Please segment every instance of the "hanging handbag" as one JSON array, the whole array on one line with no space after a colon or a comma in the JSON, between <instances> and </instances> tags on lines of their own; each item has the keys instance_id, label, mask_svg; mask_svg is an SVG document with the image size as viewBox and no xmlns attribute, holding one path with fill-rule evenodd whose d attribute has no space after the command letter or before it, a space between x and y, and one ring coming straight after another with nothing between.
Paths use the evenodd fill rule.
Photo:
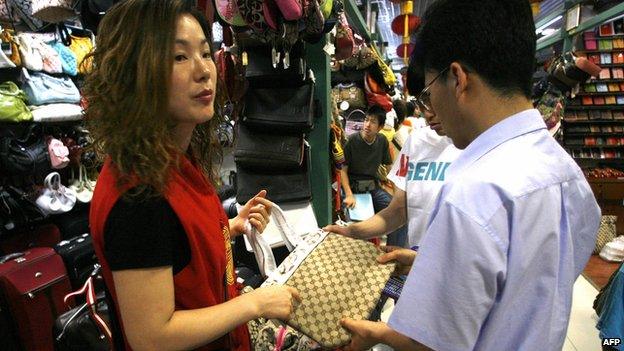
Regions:
<instances>
[{"instance_id":1,"label":"hanging handbag","mask_svg":"<svg viewBox=\"0 0 624 351\"><path fill-rule=\"evenodd\" d=\"M55 346L55 350L62 351L80 351L84 350L103 351L108 351L113 349L113 336L111 324L111 312L109 309L105 292L96 292L97 280L102 278L99 275L100 267L98 264L95 269L84 284L81 289L65 296L65 301L72 297L84 295L85 303L62 314L57 318L54 324L53 331Z\"/></svg>"},{"instance_id":2,"label":"hanging handbag","mask_svg":"<svg viewBox=\"0 0 624 351\"><path fill-rule=\"evenodd\" d=\"M300 168L303 161L304 153L304 141L303 134L293 135L280 135L268 134L251 130L240 123L238 131L238 139L234 156L236 163L242 166L256 170L288 170Z\"/></svg>"},{"instance_id":3,"label":"hanging handbag","mask_svg":"<svg viewBox=\"0 0 624 351\"><path fill-rule=\"evenodd\" d=\"M44 26L44 22L40 19L36 18L32 15L33 11L33 0L5 0L8 6L11 6L12 15L12 21L19 19L23 20L26 25L33 31L37 31Z\"/></svg>"},{"instance_id":4,"label":"hanging handbag","mask_svg":"<svg viewBox=\"0 0 624 351\"><path fill-rule=\"evenodd\" d=\"M50 158L51 164L53 169L61 169L65 167L69 164L69 157L68 159L69 152L68 148L59 140L54 138L50 138L48 142L48 151Z\"/></svg>"},{"instance_id":5,"label":"hanging handbag","mask_svg":"<svg viewBox=\"0 0 624 351\"><path fill-rule=\"evenodd\" d=\"M22 72L23 89L27 96L30 103L34 105L41 105L55 103L69 103L78 104L80 101L80 94L74 83L68 77L55 77L39 72L29 72L23 67Z\"/></svg>"},{"instance_id":6,"label":"hanging handbag","mask_svg":"<svg viewBox=\"0 0 624 351\"><path fill-rule=\"evenodd\" d=\"M32 120L34 117L26 105L27 98L24 92L18 88L16 84L10 81L8 81L0 84L0 121L11 122L19 122Z\"/></svg>"},{"instance_id":7,"label":"hanging handbag","mask_svg":"<svg viewBox=\"0 0 624 351\"><path fill-rule=\"evenodd\" d=\"M311 197L311 189L309 177L310 161L310 149L306 146L304 158L302 165L299 169L287 171L258 171L254 169L241 166L237 164L237 188L236 199L238 203L244 204L255 196L261 189L267 189L267 198L272 201L278 203L309 200Z\"/></svg>"},{"instance_id":8,"label":"hanging handbag","mask_svg":"<svg viewBox=\"0 0 624 351\"><path fill-rule=\"evenodd\" d=\"M617 216L609 215L602 215L601 218L600 224L597 235L597 238L593 254L599 254L605 245L613 240L617 236L616 225L617 220Z\"/></svg>"},{"instance_id":9,"label":"hanging handbag","mask_svg":"<svg viewBox=\"0 0 624 351\"><path fill-rule=\"evenodd\" d=\"M239 10L238 5L236 0L216 0L215 3L216 12L223 21L230 25L234 26L243 27L247 25L241 14Z\"/></svg>"},{"instance_id":10,"label":"hanging handbag","mask_svg":"<svg viewBox=\"0 0 624 351\"><path fill-rule=\"evenodd\" d=\"M336 97L336 101L338 105L345 101L349 104L348 108L366 108L367 104L365 96L364 91L354 83L346 84L340 83L335 86L332 90L332 94Z\"/></svg>"},{"instance_id":11,"label":"hanging handbag","mask_svg":"<svg viewBox=\"0 0 624 351\"><path fill-rule=\"evenodd\" d=\"M343 12L339 18L338 23L336 27L335 46L336 50L334 56L338 60L344 60L350 58L354 53L355 41L353 32L347 20L346 16Z\"/></svg>"},{"instance_id":12,"label":"hanging handbag","mask_svg":"<svg viewBox=\"0 0 624 351\"><path fill-rule=\"evenodd\" d=\"M32 0L32 15L37 18L46 22L53 23L62 22L76 16L76 14L73 8L73 0Z\"/></svg>"},{"instance_id":13,"label":"hanging handbag","mask_svg":"<svg viewBox=\"0 0 624 351\"><path fill-rule=\"evenodd\" d=\"M304 29L302 33L302 39L308 42L312 43L316 43L323 37L325 20L321 11L319 3L317 0L304 0L304 16L303 21L305 25Z\"/></svg>"},{"instance_id":14,"label":"hanging handbag","mask_svg":"<svg viewBox=\"0 0 624 351\"><path fill-rule=\"evenodd\" d=\"M90 72L93 59L92 57L87 58L87 56L93 49L93 45L94 39L91 37L79 37L71 34L70 39L71 43L69 47L72 52L74 53L78 67L78 72L81 74L86 74Z\"/></svg>"},{"instance_id":15,"label":"hanging handbag","mask_svg":"<svg viewBox=\"0 0 624 351\"><path fill-rule=\"evenodd\" d=\"M85 165L79 165L79 175L78 179L74 179L70 180L70 188L76 193L76 197L79 202L84 203L89 203L93 196L93 192L95 188L96 182L89 179L87 171ZM72 170L72 179L73 177L73 168Z\"/></svg>"},{"instance_id":16,"label":"hanging handbag","mask_svg":"<svg viewBox=\"0 0 624 351\"><path fill-rule=\"evenodd\" d=\"M72 190L67 188L61 184L61 179L60 174L56 172L52 172L44 179L44 188L42 194L37 198L36 203L43 212L47 214L55 214L69 212L74 206L76 202L76 193Z\"/></svg>"},{"instance_id":17,"label":"hanging handbag","mask_svg":"<svg viewBox=\"0 0 624 351\"><path fill-rule=\"evenodd\" d=\"M319 230L308 234L303 238L295 236L296 241L292 241L292 230L286 225L278 226L289 249L295 247L285 260L275 269L268 272L268 278L261 286L284 285L294 287L301 293L302 301L293 312L287 324L318 342L324 349L333 349L346 345L350 340L350 334L340 326L339 321L346 316L358 320L369 318L380 298L383 290L395 267L395 263L380 265L376 259L382 251L371 243ZM260 261L271 261L272 251L253 228L245 232L255 252L263 253ZM271 212L276 220L282 211L277 205Z\"/></svg>"},{"instance_id":18,"label":"hanging handbag","mask_svg":"<svg viewBox=\"0 0 624 351\"><path fill-rule=\"evenodd\" d=\"M275 0L275 4L276 3L281 13L285 20L291 21L295 21L301 19L303 15L303 5L302 0Z\"/></svg>"},{"instance_id":19,"label":"hanging handbag","mask_svg":"<svg viewBox=\"0 0 624 351\"><path fill-rule=\"evenodd\" d=\"M21 58L19 50L19 45L16 38L13 36L13 32L7 29L3 29L0 33L0 38L2 42L9 45L10 49L10 54L8 51L4 51L9 55L9 59L17 66L21 66Z\"/></svg>"},{"instance_id":20,"label":"hanging handbag","mask_svg":"<svg viewBox=\"0 0 624 351\"><path fill-rule=\"evenodd\" d=\"M17 35L17 39L19 44L19 49L21 56L22 66L30 70L35 71L39 71L43 70L43 58L41 53L37 44L37 39L31 35L27 33L21 33Z\"/></svg>"},{"instance_id":21,"label":"hanging handbag","mask_svg":"<svg viewBox=\"0 0 624 351\"><path fill-rule=\"evenodd\" d=\"M78 67L76 57L74 53L69 49L69 47L58 41L54 41L49 44L53 49L57 51L61 60L62 68L63 73L69 74L69 75L73 76L77 75L78 71Z\"/></svg>"},{"instance_id":22,"label":"hanging handbag","mask_svg":"<svg viewBox=\"0 0 624 351\"><path fill-rule=\"evenodd\" d=\"M245 77L252 87L284 87L300 85L306 79L307 68L303 43L299 42L290 49L286 43L278 48L277 44L246 47L244 53L247 57L248 64L245 69ZM284 51L284 59L280 62L280 48Z\"/></svg>"},{"instance_id":23,"label":"hanging handbag","mask_svg":"<svg viewBox=\"0 0 624 351\"><path fill-rule=\"evenodd\" d=\"M396 77L391 69L382 58L378 51L375 47L371 47L372 54L375 59L377 64L374 68L380 71L380 73L383 78L383 82L389 87L393 87L396 83Z\"/></svg>"},{"instance_id":24,"label":"hanging handbag","mask_svg":"<svg viewBox=\"0 0 624 351\"><path fill-rule=\"evenodd\" d=\"M313 124L314 108L314 82L311 80L297 87L267 88L252 88L248 89L245 99L245 107L243 113L243 123L255 130L264 131L273 133L290 132L302 133L311 130Z\"/></svg>"},{"instance_id":25,"label":"hanging handbag","mask_svg":"<svg viewBox=\"0 0 624 351\"><path fill-rule=\"evenodd\" d=\"M0 141L0 169L2 173L10 175L24 175L43 174L50 170L50 161L45 140L38 125L34 124L27 129L22 138L5 136Z\"/></svg>"},{"instance_id":26,"label":"hanging handbag","mask_svg":"<svg viewBox=\"0 0 624 351\"><path fill-rule=\"evenodd\" d=\"M12 49L11 42L7 41L0 36L0 69L3 68L13 68L17 66L15 64L8 55L11 55Z\"/></svg>"}]
</instances>

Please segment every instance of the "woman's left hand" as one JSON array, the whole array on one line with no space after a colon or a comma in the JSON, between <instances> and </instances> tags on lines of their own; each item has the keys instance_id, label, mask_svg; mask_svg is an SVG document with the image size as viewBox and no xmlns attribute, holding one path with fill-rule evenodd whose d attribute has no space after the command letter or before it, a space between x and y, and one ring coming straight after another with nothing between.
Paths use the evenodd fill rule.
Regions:
<instances>
[{"instance_id":1,"label":"woman's left hand","mask_svg":"<svg viewBox=\"0 0 624 351\"><path fill-rule=\"evenodd\" d=\"M273 204L272 202L265 198L266 194L266 190L262 190L243 206L236 217L230 221L230 230L233 235L238 235L244 233L246 220L249 220L250 224L257 229L259 233L263 232L270 220L270 216Z\"/></svg>"}]
</instances>

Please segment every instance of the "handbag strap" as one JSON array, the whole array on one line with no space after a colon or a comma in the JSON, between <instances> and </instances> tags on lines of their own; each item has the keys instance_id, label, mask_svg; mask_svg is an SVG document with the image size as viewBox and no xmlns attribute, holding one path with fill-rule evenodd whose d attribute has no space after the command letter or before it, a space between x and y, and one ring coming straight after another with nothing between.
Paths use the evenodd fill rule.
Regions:
<instances>
[{"instance_id":1,"label":"handbag strap","mask_svg":"<svg viewBox=\"0 0 624 351\"><path fill-rule=\"evenodd\" d=\"M245 224L245 230L244 235L246 235L251 245L260 269L263 276L268 276L277 269L276 261L270 246L264 238L247 220ZM287 220L282 209L276 204L274 204L271 211L271 216L277 228L289 251L292 251L302 240L301 235L297 234Z\"/></svg>"},{"instance_id":2,"label":"handbag strap","mask_svg":"<svg viewBox=\"0 0 624 351\"><path fill-rule=\"evenodd\" d=\"M84 294L86 299L85 305L81 306L80 310L83 310L84 306L88 307L91 316L96 325L108 340L112 343L112 331L103 319L97 314L97 298L94 286L94 280L101 267L98 265L80 289L71 293L67 294L64 298L65 305L68 306L68 301L71 297ZM69 324L69 322L65 325Z\"/></svg>"}]
</instances>

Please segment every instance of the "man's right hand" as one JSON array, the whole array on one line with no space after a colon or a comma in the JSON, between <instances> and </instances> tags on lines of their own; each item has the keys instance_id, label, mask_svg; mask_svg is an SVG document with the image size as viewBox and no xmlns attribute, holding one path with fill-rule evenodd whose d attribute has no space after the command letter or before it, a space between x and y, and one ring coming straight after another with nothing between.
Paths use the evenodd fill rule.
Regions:
<instances>
[{"instance_id":1,"label":"man's right hand","mask_svg":"<svg viewBox=\"0 0 624 351\"><path fill-rule=\"evenodd\" d=\"M348 208L351 209L355 207L356 203L355 197L354 197L352 193L351 195L347 195L343 201L344 205Z\"/></svg>"},{"instance_id":2,"label":"man's right hand","mask_svg":"<svg viewBox=\"0 0 624 351\"><path fill-rule=\"evenodd\" d=\"M397 264L394 274L397 275L407 275L411 269L413 263L417 253L412 250L394 246L382 246L381 249L386 252L377 258L378 263L387 263L393 261L395 261Z\"/></svg>"}]
</instances>

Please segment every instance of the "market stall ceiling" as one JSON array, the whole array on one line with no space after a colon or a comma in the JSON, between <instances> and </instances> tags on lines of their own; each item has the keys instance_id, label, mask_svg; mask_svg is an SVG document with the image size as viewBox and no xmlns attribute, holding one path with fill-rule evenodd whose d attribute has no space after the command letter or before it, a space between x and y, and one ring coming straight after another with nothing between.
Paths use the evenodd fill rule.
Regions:
<instances>
[{"instance_id":1,"label":"market stall ceiling","mask_svg":"<svg viewBox=\"0 0 624 351\"><path fill-rule=\"evenodd\" d=\"M403 60L396 55L396 49L402 42L401 37L392 32L390 25L395 16L400 15L400 5L387 0L370 0L372 4L378 4L379 9L378 20L380 33L383 40L388 42L387 54L393 61L393 68L398 69L404 65ZM564 4L564 0L545 0L540 3L540 12L534 18L536 23L555 11L563 10ZM418 16L422 16L429 5L437 0L414 0L414 14ZM556 27L561 26L561 23L555 23L548 27Z\"/></svg>"}]
</instances>

